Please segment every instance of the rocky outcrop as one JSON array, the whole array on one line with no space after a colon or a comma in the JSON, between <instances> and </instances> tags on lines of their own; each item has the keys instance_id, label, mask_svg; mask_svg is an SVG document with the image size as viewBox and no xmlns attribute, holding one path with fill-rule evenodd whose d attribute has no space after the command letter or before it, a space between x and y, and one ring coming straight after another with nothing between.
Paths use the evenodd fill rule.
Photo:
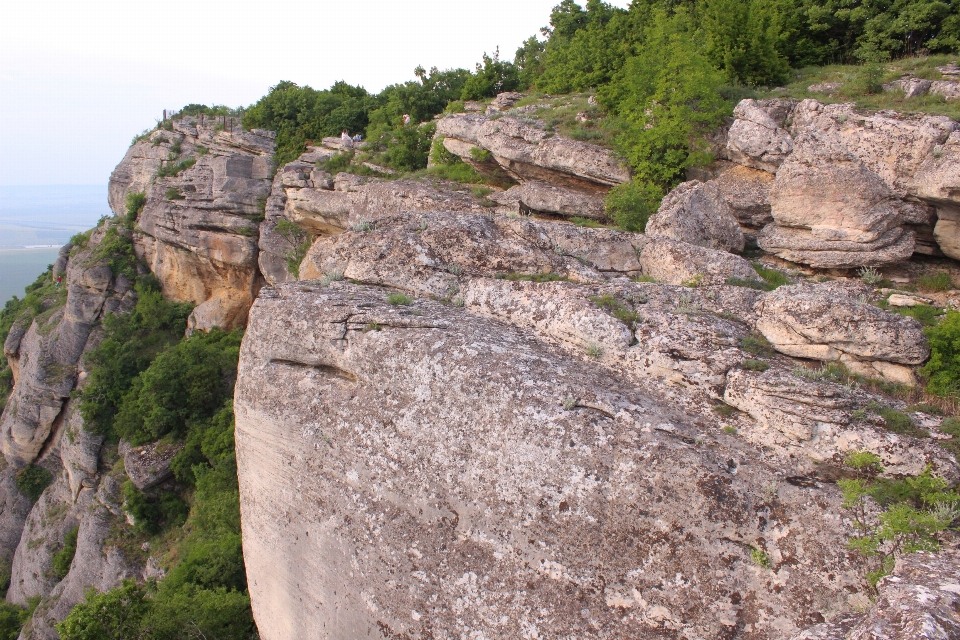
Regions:
<instances>
[{"instance_id":1,"label":"rocky outcrop","mask_svg":"<svg viewBox=\"0 0 960 640\"><path fill-rule=\"evenodd\" d=\"M161 442L135 447L126 442L121 441L119 449L120 454L123 458L124 469L131 482L141 491L149 489L174 476L170 466L173 459L183 448L183 444L179 445Z\"/></svg>"},{"instance_id":2,"label":"rocky outcrop","mask_svg":"<svg viewBox=\"0 0 960 640\"><path fill-rule=\"evenodd\" d=\"M33 319L25 331L22 324L10 334L5 344L6 357L14 364L17 372L16 385L5 407L0 424L0 445L7 459L21 465L34 461L57 437L64 424L65 406L77 381L78 363L94 328L105 314L133 304L132 282L124 275L113 273L107 263L110 257L97 250L108 231L109 223L94 230L87 247L74 247L75 252L66 266L65 298L58 296L45 302L45 311Z\"/></svg>"},{"instance_id":3,"label":"rocky outcrop","mask_svg":"<svg viewBox=\"0 0 960 640\"><path fill-rule=\"evenodd\" d=\"M604 220L606 216L603 198L600 195L549 184L545 182L534 180L511 188L504 192L492 194L489 199L499 204L505 213L555 215L571 218L576 217Z\"/></svg>"},{"instance_id":4,"label":"rocky outcrop","mask_svg":"<svg viewBox=\"0 0 960 640\"><path fill-rule=\"evenodd\" d=\"M744 249L744 237L739 225L717 184L712 181L704 183L693 180L679 184L663 199L657 212L647 223L645 230L646 236L668 238L712 249L737 253Z\"/></svg>"},{"instance_id":5,"label":"rocky outcrop","mask_svg":"<svg viewBox=\"0 0 960 640\"><path fill-rule=\"evenodd\" d=\"M914 234L904 230L897 200L889 186L863 163L840 146L817 134L809 133L797 137L795 151L779 169L770 194L771 212L776 224L766 226L759 238L759 244L765 250L784 258L818 267L849 267L890 263L908 258L914 251Z\"/></svg>"},{"instance_id":6,"label":"rocky outcrop","mask_svg":"<svg viewBox=\"0 0 960 640\"><path fill-rule=\"evenodd\" d=\"M793 150L793 142L790 135L782 126L793 105L788 101L772 100L758 102L752 99L744 99L734 109L735 122L731 125L727 138L726 149L727 157L741 165L773 173Z\"/></svg>"},{"instance_id":7,"label":"rocky outcrop","mask_svg":"<svg viewBox=\"0 0 960 640\"><path fill-rule=\"evenodd\" d=\"M902 555L897 558L894 571L877 583L878 597L866 615L850 616L833 624L818 625L792 638L792 640L871 640L881 638L885 640L936 640L960 637L960 582L957 578L960 573L960 554L955 547L936 554L924 551Z\"/></svg>"},{"instance_id":8,"label":"rocky outcrop","mask_svg":"<svg viewBox=\"0 0 960 640\"><path fill-rule=\"evenodd\" d=\"M725 284L731 278L756 281L760 280L754 268L743 258L723 251L719 251L664 238L654 238L648 240L640 250L640 263L645 275L665 284L697 286L702 284L709 285Z\"/></svg>"},{"instance_id":9,"label":"rocky outcrop","mask_svg":"<svg viewBox=\"0 0 960 640\"><path fill-rule=\"evenodd\" d=\"M718 154L746 168L762 170L777 174L768 200L754 178L752 183L720 166L713 172L742 225L766 224L759 238L760 247L785 259L821 268L845 268L896 263L916 252L932 255L959 253L953 248L958 208L956 162L950 137L959 125L944 116L909 116L887 111L872 114L858 113L852 104L825 105L809 99L797 104L784 100L742 101L735 110L735 120L718 144ZM769 201L773 220L762 220ZM726 186L720 176L730 173Z\"/></svg>"},{"instance_id":10,"label":"rocky outcrop","mask_svg":"<svg viewBox=\"0 0 960 640\"><path fill-rule=\"evenodd\" d=\"M765 297L758 305L757 328L778 351L794 357L825 361L841 361L854 372L871 377L883 377L900 383L911 384L915 382L912 368L925 362L930 353L920 323L914 319L887 312L855 298L842 286L791 285L780 288Z\"/></svg>"},{"instance_id":11,"label":"rocky outcrop","mask_svg":"<svg viewBox=\"0 0 960 640\"><path fill-rule=\"evenodd\" d=\"M719 160L716 175L713 180L743 230L749 232L755 232L773 221L770 204L770 193L775 177L767 172Z\"/></svg>"},{"instance_id":12,"label":"rocky outcrop","mask_svg":"<svg viewBox=\"0 0 960 640\"><path fill-rule=\"evenodd\" d=\"M740 424L739 434L758 445L803 459L805 467L796 474L828 482L844 476L843 461L853 451L868 450L881 457L887 473L895 475L919 475L929 466L938 474L951 480L960 479L960 468L950 455L930 440L889 433L883 426L854 418L854 413L868 405L871 399L863 394L854 393L837 383L804 380L785 370L774 368L761 373L736 368L728 374L724 398L726 403L748 414L753 420Z\"/></svg>"},{"instance_id":13,"label":"rocky outcrop","mask_svg":"<svg viewBox=\"0 0 960 640\"><path fill-rule=\"evenodd\" d=\"M132 146L111 176L109 191L110 206L118 216L127 216L125 198L132 193L146 193L146 203L137 220L137 232L134 237L137 254L158 278L166 297L199 305L190 325L195 329L243 326L248 309L260 285L256 220L261 214L261 203L269 195L274 134L262 131L222 130L214 119L185 118L172 122L172 132L161 128Z\"/></svg>"},{"instance_id":14,"label":"rocky outcrop","mask_svg":"<svg viewBox=\"0 0 960 640\"><path fill-rule=\"evenodd\" d=\"M653 638L678 633L702 637L725 637L735 628L743 638L784 637L810 625L809 610L831 614L845 608L845 587L860 580L843 549L838 493L822 490L812 502L806 489L786 483L777 488L776 508L761 495L777 474L756 452L681 416L615 375L590 352L575 356L505 322L434 302L390 306L382 289L335 283L323 288L305 281L264 290L253 308L243 348L236 396L237 442L245 555L255 618L263 638L310 637L319 629L331 637L482 634L490 637L556 636ZM562 316L617 333L624 329L583 311ZM764 549L772 568L764 570L750 560L751 547ZM797 566L831 566L831 572L793 570ZM516 284L523 289L554 285Z\"/></svg>"},{"instance_id":15,"label":"rocky outcrop","mask_svg":"<svg viewBox=\"0 0 960 640\"><path fill-rule=\"evenodd\" d=\"M504 116L497 119L467 114L454 114L443 118L437 122L437 135L445 137L443 143L447 150L472 163L477 163L472 148L488 152L499 167L518 181L539 180L596 191L628 181L630 177L629 171L620 159L601 147L551 134L516 117Z\"/></svg>"}]
</instances>

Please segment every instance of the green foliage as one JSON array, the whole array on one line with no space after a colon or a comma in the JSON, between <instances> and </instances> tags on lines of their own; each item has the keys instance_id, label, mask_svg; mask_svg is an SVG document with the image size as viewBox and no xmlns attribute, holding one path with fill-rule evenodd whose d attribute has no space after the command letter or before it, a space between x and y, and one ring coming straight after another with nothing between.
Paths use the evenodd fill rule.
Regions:
<instances>
[{"instance_id":1,"label":"green foliage","mask_svg":"<svg viewBox=\"0 0 960 640\"><path fill-rule=\"evenodd\" d=\"M699 5L701 26L706 38L706 54L714 66L725 71L730 82L753 86L776 86L786 79L789 69L788 61L778 52L779 34L776 6L768 0L705 0Z\"/></svg>"},{"instance_id":2,"label":"green foliage","mask_svg":"<svg viewBox=\"0 0 960 640\"><path fill-rule=\"evenodd\" d=\"M750 359L746 359L741 363L741 367L748 370L760 372L766 371L770 365L762 360Z\"/></svg>"},{"instance_id":3,"label":"green foliage","mask_svg":"<svg viewBox=\"0 0 960 640\"><path fill-rule=\"evenodd\" d=\"M767 268L758 262L754 262L753 267L765 282L767 286L767 290L772 290L782 286L791 284L791 281L787 275L775 269Z\"/></svg>"},{"instance_id":4,"label":"green foliage","mask_svg":"<svg viewBox=\"0 0 960 640\"><path fill-rule=\"evenodd\" d=\"M764 356L768 357L773 356L775 352L772 345L763 335L758 332L754 331L742 338L740 342L740 347L742 350L757 356Z\"/></svg>"},{"instance_id":5,"label":"green foliage","mask_svg":"<svg viewBox=\"0 0 960 640\"><path fill-rule=\"evenodd\" d=\"M137 277L137 260L129 230L114 224L109 224L101 241L92 254L91 261L105 261L114 275L123 275L132 280Z\"/></svg>"},{"instance_id":6,"label":"green foliage","mask_svg":"<svg viewBox=\"0 0 960 640\"><path fill-rule=\"evenodd\" d=\"M929 434L924 430L916 426L908 414L902 412L891 407L879 405L874 403L868 407L872 410L884 420L884 426L889 430L895 433L917 437L928 437Z\"/></svg>"},{"instance_id":7,"label":"green foliage","mask_svg":"<svg viewBox=\"0 0 960 640\"><path fill-rule=\"evenodd\" d=\"M322 162L318 163L319 167L333 175L335 175L348 169L351 165L355 156L355 151L350 150L348 151L342 151Z\"/></svg>"},{"instance_id":8,"label":"green foliage","mask_svg":"<svg viewBox=\"0 0 960 640\"><path fill-rule=\"evenodd\" d=\"M196 164L196 158L188 158L179 162L174 162L171 160L161 165L157 172L157 177L162 178L175 176L184 171L190 168Z\"/></svg>"},{"instance_id":9,"label":"green foliage","mask_svg":"<svg viewBox=\"0 0 960 640\"><path fill-rule=\"evenodd\" d=\"M139 376L134 378L117 411L114 426L115 433L135 445L153 441L166 435L183 436L193 426L210 419L219 409L227 398L232 397L242 333L238 330L229 333L215 329L209 333L197 333L173 347L159 354Z\"/></svg>"},{"instance_id":10,"label":"green foliage","mask_svg":"<svg viewBox=\"0 0 960 640\"><path fill-rule=\"evenodd\" d=\"M0 640L17 640L24 624L29 617L27 610L5 601L0 601Z\"/></svg>"},{"instance_id":11,"label":"green foliage","mask_svg":"<svg viewBox=\"0 0 960 640\"><path fill-rule=\"evenodd\" d=\"M63 579L68 573L76 552L77 540L79 527L74 527L65 534L63 548L53 555L51 564L54 575L59 579Z\"/></svg>"},{"instance_id":12,"label":"green foliage","mask_svg":"<svg viewBox=\"0 0 960 640\"><path fill-rule=\"evenodd\" d=\"M169 187L165 192L165 198L170 201L177 200L183 200L186 198L182 193L179 188L173 187Z\"/></svg>"},{"instance_id":13,"label":"green foliage","mask_svg":"<svg viewBox=\"0 0 960 640\"><path fill-rule=\"evenodd\" d=\"M379 100L360 87L355 87L343 82L337 82L328 90L315 90L308 86L300 87L292 82L284 81L271 88L270 92L243 114L243 126L248 129L261 128L277 132L275 160L278 167L296 159L305 149L308 141L318 141L324 137L337 136L345 129L352 133L364 131L369 121L369 112L381 105Z\"/></svg>"},{"instance_id":14,"label":"green foliage","mask_svg":"<svg viewBox=\"0 0 960 640\"><path fill-rule=\"evenodd\" d=\"M767 553L761 549L755 548L751 548L751 559L755 564L764 569L768 569L772 568L772 564Z\"/></svg>"},{"instance_id":15,"label":"green foliage","mask_svg":"<svg viewBox=\"0 0 960 640\"><path fill-rule=\"evenodd\" d=\"M413 124L401 125L385 131L377 132L376 137L372 137L369 145L372 151L380 153L376 156L376 160L385 165L399 171L410 172L426 168L436 127L435 123L431 122L420 126Z\"/></svg>"},{"instance_id":16,"label":"green foliage","mask_svg":"<svg viewBox=\"0 0 960 640\"><path fill-rule=\"evenodd\" d=\"M554 272L548 272L544 273L529 274L517 273L508 273L496 274L495 278L513 281L548 282L567 281L570 279Z\"/></svg>"},{"instance_id":17,"label":"green foliage","mask_svg":"<svg viewBox=\"0 0 960 640\"><path fill-rule=\"evenodd\" d=\"M113 421L134 380L146 369L157 355L180 340L186 328L186 320L192 309L191 304L167 302L160 293L145 282L137 285L138 300L133 312L123 315L108 314L104 320L104 340L84 358L86 366L90 372L87 383L80 393L80 410L88 430L114 437Z\"/></svg>"},{"instance_id":18,"label":"green foliage","mask_svg":"<svg viewBox=\"0 0 960 640\"><path fill-rule=\"evenodd\" d=\"M127 194L125 203L126 207L126 217L129 224L135 223L146 204L146 195L143 191L138 193L131 193Z\"/></svg>"},{"instance_id":19,"label":"green foliage","mask_svg":"<svg viewBox=\"0 0 960 640\"><path fill-rule=\"evenodd\" d=\"M402 293L398 292L393 292L388 295L387 300L389 304L397 306L408 305L413 302L413 298Z\"/></svg>"},{"instance_id":20,"label":"green foliage","mask_svg":"<svg viewBox=\"0 0 960 640\"><path fill-rule=\"evenodd\" d=\"M943 311L934 306L922 304L918 304L911 307L898 307L890 308L889 310L900 315L914 318L924 326L929 327L935 326L943 314Z\"/></svg>"},{"instance_id":21,"label":"green foliage","mask_svg":"<svg viewBox=\"0 0 960 640\"><path fill-rule=\"evenodd\" d=\"M960 514L957 506L960 501L960 493L948 490L948 483L942 478L932 475L929 465L920 476L894 479L876 478L883 470L879 457L869 452L862 451L849 454L846 464L856 471L856 477L837 480L843 496L843 507L852 511L856 534L848 540L848 546L863 555L867 562L867 578L872 588L885 575L891 571L896 556L917 551L937 551L940 547L942 533L950 527ZM875 517L870 515L868 499L875 501L883 510Z\"/></svg>"},{"instance_id":22,"label":"green foliage","mask_svg":"<svg viewBox=\"0 0 960 640\"><path fill-rule=\"evenodd\" d=\"M472 147L470 151L471 158L476 162L481 163L491 162L493 155L490 151L476 147Z\"/></svg>"},{"instance_id":23,"label":"green foliage","mask_svg":"<svg viewBox=\"0 0 960 640\"><path fill-rule=\"evenodd\" d=\"M943 272L925 275L920 277L917 282L919 288L931 291L945 291L950 289L953 285L949 273Z\"/></svg>"},{"instance_id":24,"label":"green foliage","mask_svg":"<svg viewBox=\"0 0 960 640\"><path fill-rule=\"evenodd\" d=\"M148 495L138 489L129 479L122 486L122 491L124 498L124 510L133 517L135 530L150 535L154 535L166 528L180 526L187 518L187 505L177 494L171 491L160 491L153 495Z\"/></svg>"},{"instance_id":25,"label":"green foliage","mask_svg":"<svg viewBox=\"0 0 960 640\"><path fill-rule=\"evenodd\" d=\"M933 395L944 396L955 396L960 395L960 312L954 311L948 311L943 319L935 326L924 329L930 344L931 356L926 365L920 369L920 373L927 378L926 390Z\"/></svg>"},{"instance_id":26,"label":"green foliage","mask_svg":"<svg viewBox=\"0 0 960 640\"><path fill-rule=\"evenodd\" d=\"M639 315L628 307L627 305L608 294L591 297L590 300L599 307L605 310L632 329L639 319Z\"/></svg>"},{"instance_id":27,"label":"green foliage","mask_svg":"<svg viewBox=\"0 0 960 640\"><path fill-rule=\"evenodd\" d=\"M84 602L76 606L65 620L56 626L61 638L65 640L127 640L140 637L140 623L145 614L150 610L150 603L147 598L147 591L131 580L125 580L122 586L108 592L99 594L92 588L88 591Z\"/></svg>"},{"instance_id":28,"label":"green foliage","mask_svg":"<svg viewBox=\"0 0 960 640\"><path fill-rule=\"evenodd\" d=\"M311 238L299 227L293 223L285 219L281 219L277 223L274 230L279 236L285 240L289 247L288 251L284 255L286 261L288 272L298 279L300 265L305 257L312 243Z\"/></svg>"},{"instance_id":29,"label":"green foliage","mask_svg":"<svg viewBox=\"0 0 960 640\"><path fill-rule=\"evenodd\" d=\"M520 88L520 76L517 67L512 63L500 60L498 49L492 57L484 53L482 57L482 63L477 63L475 73L466 80L460 96L460 100L481 100L485 98L491 98L502 92L515 91Z\"/></svg>"},{"instance_id":30,"label":"green foliage","mask_svg":"<svg viewBox=\"0 0 960 640\"><path fill-rule=\"evenodd\" d=\"M15 477L18 490L33 502L36 502L45 489L53 482L53 474L45 468L30 464L17 472Z\"/></svg>"},{"instance_id":31,"label":"green foliage","mask_svg":"<svg viewBox=\"0 0 960 640\"><path fill-rule=\"evenodd\" d=\"M665 194L663 188L651 182L636 179L614 187L610 190L605 199L605 208L608 216L620 227L628 231L643 232L650 217L657 212L660 202Z\"/></svg>"}]
</instances>

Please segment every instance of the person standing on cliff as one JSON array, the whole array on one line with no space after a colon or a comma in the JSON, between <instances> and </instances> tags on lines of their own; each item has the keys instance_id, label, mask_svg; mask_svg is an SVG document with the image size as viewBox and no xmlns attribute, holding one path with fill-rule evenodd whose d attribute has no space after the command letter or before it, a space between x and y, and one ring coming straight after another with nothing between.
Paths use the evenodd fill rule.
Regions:
<instances>
[{"instance_id":1,"label":"person standing on cliff","mask_svg":"<svg viewBox=\"0 0 960 640\"><path fill-rule=\"evenodd\" d=\"M353 139L349 134L347 129L343 129L341 136L342 149L351 148L353 145Z\"/></svg>"},{"instance_id":2,"label":"person standing on cliff","mask_svg":"<svg viewBox=\"0 0 960 640\"><path fill-rule=\"evenodd\" d=\"M411 120L411 118L409 114L404 114L402 118L402 124L405 126L410 124Z\"/></svg>"}]
</instances>

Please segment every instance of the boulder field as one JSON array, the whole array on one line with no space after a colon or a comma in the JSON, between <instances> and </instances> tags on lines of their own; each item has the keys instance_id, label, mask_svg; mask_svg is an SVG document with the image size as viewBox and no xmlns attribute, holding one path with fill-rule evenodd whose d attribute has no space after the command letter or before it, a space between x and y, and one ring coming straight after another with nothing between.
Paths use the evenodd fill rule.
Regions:
<instances>
[{"instance_id":1,"label":"boulder field","mask_svg":"<svg viewBox=\"0 0 960 640\"><path fill-rule=\"evenodd\" d=\"M643 234L570 224L571 217L605 221L603 195L631 177L615 153L552 133L506 93L483 112L447 115L438 121L436 144L501 184L490 193L431 177L369 177L323 170L340 143L326 140L282 167L272 167L273 133L242 130L227 119L184 117L134 143L110 179L110 205L133 229L106 221L83 246L66 247L56 269L67 273L65 304L12 329L3 348L17 378L0 427L6 466L0 473L0 553L13 569L8 600L46 599L20 638L56 638L54 627L92 586L106 591L127 578L163 577L149 548L131 557L109 534L124 515L119 476L145 489L168 480L174 448L122 444L115 460L104 460L103 437L88 431L70 395L85 379L82 355L98 343L104 314L129 312L137 299L128 277L113 272L101 247L110 233L129 233L137 255L169 298L196 303L187 331L246 326L234 402L244 555L254 616L262 638L720 638L769 639L950 637L957 632L960 561L953 542L939 554L904 554L871 603L862 559L845 545L855 528L835 482L851 475L845 457L864 448L879 456L888 478L931 471L955 484L960 465L941 445L940 419L847 378L827 375L823 363L842 363L849 373L910 386L930 353L920 322L877 307L879 293L856 279L800 280L773 290L740 251L750 245L809 267L831 269L905 262L915 251L960 258L953 223L958 209L957 124L944 118L856 114L850 105L745 100L718 138L718 161L669 193ZM55 479L33 506L16 489L14 473L31 462L49 468ZM49 572L57 540L78 526L77 557L62 580ZM887 429L878 407L898 408L924 429L900 434Z\"/></svg>"}]
</instances>

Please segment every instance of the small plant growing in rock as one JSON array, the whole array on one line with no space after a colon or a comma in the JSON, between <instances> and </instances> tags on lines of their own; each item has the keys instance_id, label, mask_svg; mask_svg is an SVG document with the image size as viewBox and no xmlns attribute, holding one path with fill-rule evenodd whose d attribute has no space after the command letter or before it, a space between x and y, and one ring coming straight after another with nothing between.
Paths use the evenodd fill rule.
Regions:
<instances>
[{"instance_id":1,"label":"small plant growing in rock","mask_svg":"<svg viewBox=\"0 0 960 640\"><path fill-rule=\"evenodd\" d=\"M883 280L883 276L874 268L865 266L860 268L858 274L861 281L868 285L873 286L879 285Z\"/></svg>"},{"instance_id":2,"label":"small plant growing in rock","mask_svg":"<svg viewBox=\"0 0 960 640\"><path fill-rule=\"evenodd\" d=\"M42 493L53 481L53 475L45 468L34 465L29 465L18 471L15 477L18 490L31 500L31 502L36 502Z\"/></svg>"},{"instance_id":3,"label":"small plant growing in rock","mask_svg":"<svg viewBox=\"0 0 960 640\"><path fill-rule=\"evenodd\" d=\"M373 229L373 225L369 222L365 221L362 221L355 224L351 227L353 231L358 232L368 232Z\"/></svg>"},{"instance_id":4,"label":"small plant growing in rock","mask_svg":"<svg viewBox=\"0 0 960 640\"><path fill-rule=\"evenodd\" d=\"M935 159L940 159L944 154L944 150L942 145L937 145L932 149L932 154Z\"/></svg>"},{"instance_id":5,"label":"small plant growing in rock","mask_svg":"<svg viewBox=\"0 0 960 640\"><path fill-rule=\"evenodd\" d=\"M734 408L732 406L725 404L720 404L713 407L712 411L718 415L724 417L728 417L732 416L734 412Z\"/></svg>"},{"instance_id":6,"label":"small plant growing in rock","mask_svg":"<svg viewBox=\"0 0 960 640\"><path fill-rule=\"evenodd\" d=\"M457 296L452 299L452 304L456 307L462 307L465 305L465 301L463 297L461 296Z\"/></svg>"},{"instance_id":7,"label":"small plant growing in rock","mask_svg":"<svg viewBox=\"0 0 960 640\"><path fill-rule=\"evenodd\" d=\"M363 333L379 331L382 329L381 325L375 322L370 322L363 328Z\"/></svg>"},{"instance_id":8,"label":"small plant growing in rock","mask_svg":"<svg viewBox=\"0 0 960 640\"><path fill-rule=\"evenodd\" d=\"M691 288L695 288L699 287L703 284L704 278L703 274L697 274L692 277L681 282L681 286Z\"/></svg>"},{"instance_id":9,"label":"small plant growing in rock","mask_svg":"<svg viewBox=\"0 0 960 640\"><path fill-rule=\"evenodd\" d=\"M698 303L694 302L692 293L687 293L680 296L675 306L676 313L681 314L695 314L700 311L700 307Z\"/></svg>"},{"instance_id":10,"label":"small plant growing in rock","mask_svg":"<svg viewBox=\"0 0 960 640\"><path fill-rule=\"evenodd\" d=\"M917 437L929 437L929 434L924 430L916 426L911 417L907 414L891 407L880 405L876 403L871 403L868 408L878 415L884 420L884 424L887 429L895 433Z\"/></svg>"},{"instance_id":11,"label":"small plant growing in rock","mask_svg":"<svg viewBox=\"0 0 960 640\"><path fill-rule=\"evenodd\" d=\"M730 425L725 425L722 430L726 433L730 435L736 435L738 430L734 427Z\"/></svg>"},{"instance_id":12,"label":"small plant growing in rock","mask_svg":"<svg viewBox=\"0 0 960 640\"><path fill-rule=\"evenodd\" d=\"M891 479L877 477L884 471L879 456L867 451L856 451L847 456L846 465L854 470L856 477L840 479L837 483L843 495L843 507L851 511L856 534L848 540L848 548L858 551L867 560L867 579L872 588L893 569L896 557L918 551L937 551L941 545L941 534L950 527L960 514L960 494L948 489L948 482L941 477L933 476L929 465L920 476ZM882 509L874 515L868 501L872 501Z\"/></svg>"},{"instance_id":13,"label":"small plant growing in rock","mask_svg":"<svg viewBox=\"0 0 960 640\"><path fill-rule=\"evenodd\" d=\"M761 494L765 503L769 504L775 501L778 495L780 486L778 482L774 481L764 485L761 490Z\"/></svg>"},{"instance_id":14,"label":"small plant growing in rock","mask_svg":"<svg viewBox=\"0 0 960 640\"><path fill-rule=\"evenodd\" d=\"M569 396L564 399L563 404L563 410L568 411L572 409L576 406L576 400Z\"/></svg>"},{"instance_id":15,"label":"small plant growing in rock","mask_svg":"<svg viewBox=\"0 0 960 640\"><path fill-rule=\"evenodd\" d=\"M51 567L54 575L59 579L63 579L68 573L75 555L76 550L79 527L74 527L65 534L64 539L64 547L51 558Z\"/></svg>"},{"instance_id":16,"label":"small plant growing in rock","mask_svg":"<svg viewBox=\"0 0 960 640\"><path fill-rule=\"evenodd\" d=\"M769 368L769 364L763 361L754 359L747 359L742 362L741 365L742 368L752 371L761 372L765 371Z\"/></svg>"},{"instance_id":17,"label":"small plant growing in rock","mask_svg":"<svg viewBox=\"0 0 960 640\"><path fill-rule=\"evenodd\" d=\"M632 278L631 277L631 281L639 283L655 283L658 281L651 276L647 275L640 275Z\"/></svg>"},{"instance_id":18,"label":"small plant growing in rock","mask_svg":"<svg viewBox=\"0 0 960 640\"><path fill-rule=\"evenodd\" d=\"M395 292L388 295L387 299L388 303L395 306L399 306L408 305L413 302L413 298L403 293L399 292Z\"/></svg>"},{"instance_id":19,"label":"small plant growing in rock","mask_svg":"<svg viewBox=\"0 0 960 640\"><path fill-rule=\"evenodd\" d=\"M417 230L419 234L427 230L428 226L426 219L421 219L418 225L418 226Z\"/></svg>"},{"instance_id":20,"label":"small plant growing in rock","mask_svg":"<svg viewBox=\"0 0 960 640\"><path fill-rule=\"evenodd\" d=\"M774 350L770 342L759 332L754 331L743 337L740 342L740 348L744 351L752 354L756 356L773 356Z\"/></svg>"},{"instance_id":21,"label":"small plant growing in rock","mask_svg":"<svg viewBox=\"0 0 960 640\"><path fill-rule=\"evenodd\" d=\"M768 569L772 568L772 564L767 553L761 549L751 547L751 553L750 555L751 559L755 564L764 569Z\"/></svg>"},{"instance_id":22,"label":"small plant growing in rock","mask_svg":"<svg viewBox=\"0 0 960 640\"><path fill-rule=\"evenodd\" d=\"M861 408L852 412L851 416L851 420L856 421L864 421L867 417L867 411Z\"/></svg>"},{"instance_id":23,"label":"small plant growing in rock","mask_svg":"<svg viewBox=\"0 0 960 640\"><path fill-rule=\"evenodd\" d=\"M456 264L451 264L447 266L447 271L453 275L458 277L462 275L464 269L460 265Z\"/></svg>"},{"instance_id":24,"label":"small plant growing in rock","mask_svg":"<svg viewBox=\"0 0 960 640\"><path fill-rule=\"evenodd\" d=\"M603 350L602 346L595 342L590 342L586 348L586 353L590 356L596 358L600 358L603 354Z\"/></svg>"},{"instance_id":25,"label":"small plant growing in rock","mask_svg":"<svg viewBox=\"0 0 960 640\"><path fill-rule=\"evenodd\" d=\"M616 318L628 326L632 328L639 318L638 314L627 307L614 297L608 294L591 297L590 300L599 307L609 312Z\"/></svg>"},{"instance_id":26,"label":"small plant growing in rock","mask_svg":"<svg viewBox=\"0 0 960 640\"><path fill-rule=\"evenodd\" d=\"M320 286L325 287L333 282L337 281L341 281L344 279L344 275L342 271L331 271L323 276L320 281Z\"/></svg>"},{"instance_id":27,"label":"small plant growing in rock","mask_svg":"<svg viewBox=\"0 0 960 640\"><path fill-rule=\"evenodd\" d=\"M949 274L945 272L937 272L939 273L921 276L917 282L919 288L930 291L946 291L952 288L952 280Z\"/></svg>"},{"instance_id":28,"label":"small plant growing in rock","mask_svg":"<svg viewBox=\"0 0 960 640\"><path fill-rule=\"evenodd\" d=\"M170 201L179 200L184 200L185 197L178 188L171 187L166 190L165 195L166 199Z\"/></svg>"},{"instance_id":29,"label":"small plant growing in rock","mask_svg":"<svg viewBox=\"0 0 960 640\"><path fill-rule=\"evenodd\" d=\"M481 163L485 163L491 161L493 157L493 155L490 151L476 147L472 147L470 150L470 154L471 158L476 162Z\"/></svg>"}]
</instances>

